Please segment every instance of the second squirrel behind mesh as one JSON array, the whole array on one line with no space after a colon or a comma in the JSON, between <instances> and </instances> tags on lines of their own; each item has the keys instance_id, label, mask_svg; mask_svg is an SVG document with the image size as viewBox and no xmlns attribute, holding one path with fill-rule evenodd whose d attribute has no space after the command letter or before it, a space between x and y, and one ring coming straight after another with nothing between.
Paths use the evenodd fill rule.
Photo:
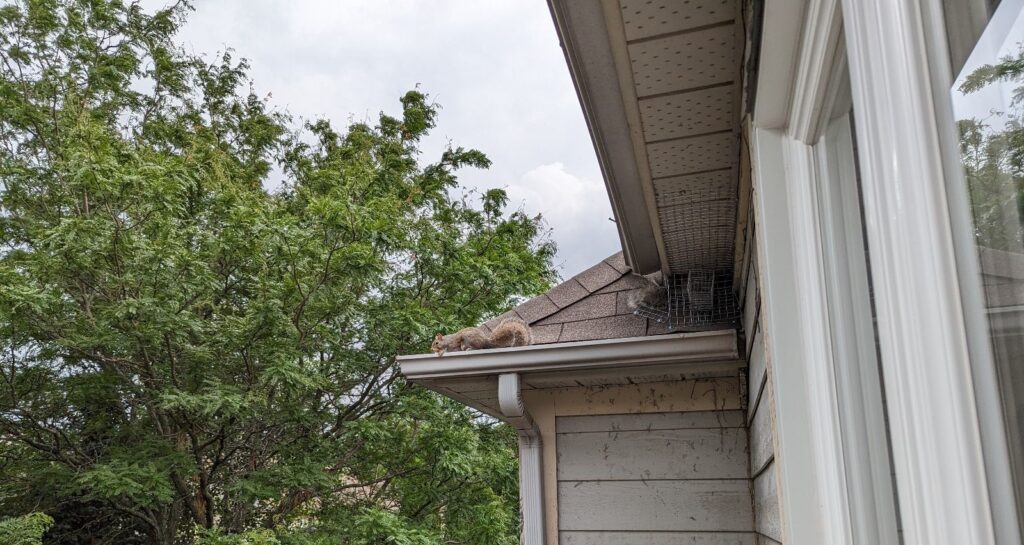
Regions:
<instances>
[{"instance_id":1,"label":"second squirrel behind mesh","mask_svg":"<svg viewBox=\"0 0 1024 545\"><path fill-rule=\"evenodd\" d=\"M639 308L644 308L660 310L665 310L668 306L668 298L666 289L654 282L649 282L643 287L629 292L627 296L627 302L628 308L635 311Z\"/></svg>"}]
</instances>

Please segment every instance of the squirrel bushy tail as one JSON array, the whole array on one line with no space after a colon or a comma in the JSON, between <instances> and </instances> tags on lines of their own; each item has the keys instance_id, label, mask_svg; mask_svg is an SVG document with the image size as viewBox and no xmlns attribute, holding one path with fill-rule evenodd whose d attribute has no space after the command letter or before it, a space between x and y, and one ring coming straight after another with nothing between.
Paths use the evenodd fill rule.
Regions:
<instances>
[{"instance_id":1,"label":"squirrel bushy tail","mask_svg":"<svg viewBox=\"0 0 1024 545\"><path fill-rule=\"evenodd\" d=\"M526 322L518 318L509 318L504 320L489 333L478 327L469 327L449 335L437 334L431 346L431 350L439 356L449 351L458 351L525 346L532 344L532 335L530 327Z\"/></svg>"},{"instance_id":2,"label":"squirrel bushy tail","mask_svg":"<svg viewBox=\"0 0 1024 545\"><path fill-rule=\"evenodd\" d=\"M490 336L489 341L490 347L495 348L527 346L532 344L532 333L530 327L524 320L512 317L504 320L494 329Z\"/></svg>"}]
</instances>

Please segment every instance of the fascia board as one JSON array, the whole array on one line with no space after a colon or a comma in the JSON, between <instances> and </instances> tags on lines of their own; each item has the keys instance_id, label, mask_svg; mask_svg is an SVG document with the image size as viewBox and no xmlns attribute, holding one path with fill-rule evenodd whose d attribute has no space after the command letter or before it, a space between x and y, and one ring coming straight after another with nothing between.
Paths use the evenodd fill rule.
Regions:
<instances>
[{"instance_id":1,"label":"fascia board","mask_svg":"<svg viewBox=\"0 0 1024 545\"><path fill-rule=\"evenodd\" d=\"M638 274L648 274L661 270L662 264L654 225L642 184L623 95L601 2L570 2L563 0L549 0L549 6L591 137L606 186L627 264Z\"/></svg>"}]
</instances>

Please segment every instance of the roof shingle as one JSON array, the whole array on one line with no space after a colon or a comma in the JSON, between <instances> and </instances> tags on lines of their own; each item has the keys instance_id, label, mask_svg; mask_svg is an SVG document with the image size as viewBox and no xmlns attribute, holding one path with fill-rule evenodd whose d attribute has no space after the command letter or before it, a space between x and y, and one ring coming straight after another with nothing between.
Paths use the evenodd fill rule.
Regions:
<instances>
[{"instance_id":1,"label":"roof shingle","mask_svg":"<svg viewBox=\"0 0 1024 545\"><path fill-rule=\"evenodd\" d=\"M554 304L561 308L567 307L591 293L579 283L574 277L554 287L545 294Z\"/></svg>"},{"instance_id":2,"label":"roof shingle","mask_svg":"<svg viewBox=\"0 0 1024 545\"><path fill-rule=\"evenodd\" d=\"M562 323L616 315L616 293L592 294L561 310L537 322L541 324Z\"/></svg>"},{"instance_id":3,"label":"roof shingle","mask_svg":"<svg viewBox=\"0 0 1024 545\"><path fill-rule=\"evenodd\" d=\"M624 273L620 272L607 263L603 261L576 276L575 279L589 292L593 292L604 287L614 281L622 277Z\"/></svg>"},{"instance_id":4,"label":"roof shingle","mask_svg":"<svg viewBox=\"0 0 1024 545\"><path fill-rule=\"evenodd\" d=\"M590 340L633 337L645 336L647 326L645 318L631 314L564 323L559 342L564 342Z\"/></svg>"},{"instance_id":5,"label":"roof shingle","mask_svg":"<svg viewBox=\"0 0 1024 545\"><path fill-rule=\"evenodd\" d=\"M620 252L556 286L544 294L529 300L483 325L491 329L504 319L513 316L519 317L531 325L534 345L576 341L621 338L670 333L665 326L633 314L628 304L630 292L648 285L650 281L631 272Z\"/></svg>"}]
</instances>

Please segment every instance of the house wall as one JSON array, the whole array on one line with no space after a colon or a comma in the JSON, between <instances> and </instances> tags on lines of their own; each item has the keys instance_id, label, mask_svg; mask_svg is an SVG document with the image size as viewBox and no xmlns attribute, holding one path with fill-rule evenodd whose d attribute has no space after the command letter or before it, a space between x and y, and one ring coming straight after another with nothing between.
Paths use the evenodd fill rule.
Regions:
<instances>
[{"instance_id":1,"label":"house wall","mask_svg":"<svg viewBox=\"0 0 1024 545\"><path fill-rule=\"evenodd\" d=\"M524 391L524 402L540 430L544 451L546 543L564 545L610 545L614 543L635 543L643 545L756 545L748 465L749 451L739 378L731 377L620 385L530 390Z\"/></svg>"},{"instance_id":2,"label":"house wall","mask_svg":"<svg viewBox=\"0 0 1024 545\"><path fill-rule=\"evenodd\" d=\"M743 311L744 352L748 361L746 417L749 427L750 459L750 470L752 478L755 525L759 545L767 545L783 542L778 486L774 400L771 367L777 363L769 361L765 347L766 339L761 324L761 304L757 252L754 236L756 225L751 215L745 223L745 257L741 266L743 283L740 292Z\"/></svg>"}]
</instances>

